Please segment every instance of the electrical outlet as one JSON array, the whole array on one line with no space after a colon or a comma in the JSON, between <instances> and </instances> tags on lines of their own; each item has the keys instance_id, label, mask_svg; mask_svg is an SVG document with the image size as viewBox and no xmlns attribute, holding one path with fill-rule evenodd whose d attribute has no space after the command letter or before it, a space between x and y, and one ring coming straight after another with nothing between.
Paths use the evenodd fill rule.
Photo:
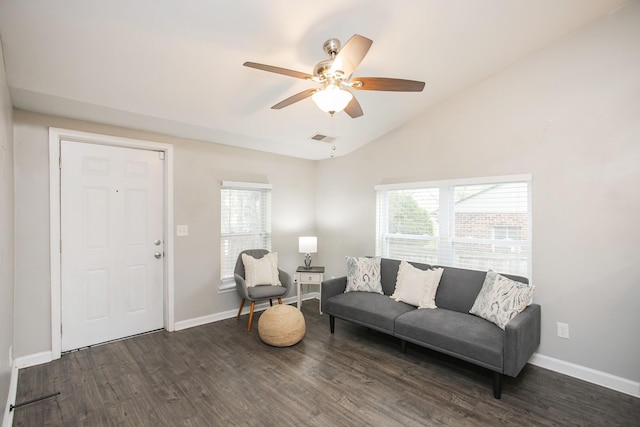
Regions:
<instances>
[{"instance_id":1,"label":"electrical outlet","mask_svg":"<svg viewBox=\"0 0 640 427\"><path fill-rule=\"evenodd\" d=\"M568 339L569 339L569 326L567 323L557 322L557 336L561 338Z\"/></svg>"}]
</instances>

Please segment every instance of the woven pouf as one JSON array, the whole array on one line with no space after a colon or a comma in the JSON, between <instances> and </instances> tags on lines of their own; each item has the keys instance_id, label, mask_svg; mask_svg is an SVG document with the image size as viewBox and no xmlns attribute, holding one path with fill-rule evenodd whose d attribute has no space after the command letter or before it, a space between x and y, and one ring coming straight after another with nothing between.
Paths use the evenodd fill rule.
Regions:
<instances>
[{"instance_id":1,"label":"woven pouf","mask_svg":"<svg viewBox=\"0 0 640 427\"><path fill-rule=\"evenodd\" d=\"M304 317L300 311L292 306L283 304L279 304L269 308L262 313L258 321L258 325L259 335L263 342L272 346L281 347L291 346L301 341L305 334L306 328Z\"/></svg>"}]
</instances>

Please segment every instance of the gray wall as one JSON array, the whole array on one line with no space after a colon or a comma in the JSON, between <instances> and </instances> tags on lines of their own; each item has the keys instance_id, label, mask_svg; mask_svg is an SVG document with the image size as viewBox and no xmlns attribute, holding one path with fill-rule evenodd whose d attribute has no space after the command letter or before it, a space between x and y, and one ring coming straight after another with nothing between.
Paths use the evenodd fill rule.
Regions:
<instances>
[{"instance_id":1,"label":"gray wall","mask_svg":"<svg viewBox=\"0 0 640 427\"><path fill-rule=\"evenodd\" d=\"M640 311L637 306L640 301L640 225L640 2L633 2L621 10L535 54L428 111L394 131L348 156L319 162L316 207L318 237L324 244L319 260L327 266L327 276L345 275L344 256L374 254L375 204L374 184L532 173L533 185L533 281L537 287L534 300L542 305L542 342L538 353L634 381L640 381ZM569 323L570 340L556 338L556 322ZM438 82L428 82L424 96L429 96L429 86Z\"/></svg>"},{"instance_id":2,"label":"gray wall","mask_svg":"<svg viewBox=\"0 0 640 427\"><path fill-rule=\"evenodd\" d=\"M14 184L13 151L12 111L7 84L2 49L2 45L0 40L0 231L0 370L0 404L4 405L7 400L9 390L12 361L10 357L10 349L13 343L13 337L14 319L13 314L14 270ZM5 414L3 409L0 414Z\"/></svg>"},{"instance_id":3,"label":"gray wall","mask_svg":"<svg viewBox=\"0 0 640 427\"><path fill-rule=\"evenodd\" d=\"M273 183L272 198L272 248L279 253L280 266L292 274L301 260L297 250L297 236L314 233L314 196L312 191L315 180L315 162L264 153L250 150L129 130L14 110L16 215L15 312L15 357L30 355L51 350L49 242L49 203L48 130L50 126L174 144L174 224L189 224L189 237L175 237L175 322L184 321L237 309L239 302L236 292L218 293L220 270L219 263L220 233L220 182L225 180Z\"/></svg>"}]
</instances>

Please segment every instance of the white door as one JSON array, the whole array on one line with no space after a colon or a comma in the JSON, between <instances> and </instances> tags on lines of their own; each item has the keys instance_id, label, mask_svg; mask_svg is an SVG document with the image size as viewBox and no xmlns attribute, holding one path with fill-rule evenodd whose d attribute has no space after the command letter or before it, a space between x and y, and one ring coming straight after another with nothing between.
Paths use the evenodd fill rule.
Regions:
<instances>
[{"instance_id":1,"label":"white door","mask_svg":"<svg viewBox=\"0 0 640 427\"><path fill-rule=\"evenodd\" d=\"M163 259L164 237L163 199L164 171L160 152L67 141L61 141L61 311L62 329L61 350L66 351L161 328L163 324L164 263Z\"/></svg>"}]
</instances>

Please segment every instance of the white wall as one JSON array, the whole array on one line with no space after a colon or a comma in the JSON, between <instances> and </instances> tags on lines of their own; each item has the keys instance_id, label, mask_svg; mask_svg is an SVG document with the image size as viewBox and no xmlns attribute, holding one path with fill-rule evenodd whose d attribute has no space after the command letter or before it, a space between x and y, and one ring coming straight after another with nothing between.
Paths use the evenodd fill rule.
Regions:
<instances>
[{"instance_id":1,"label":"white wall","mask_svg":"<svg viewBox=\"0 0 640 427\"><path fill-rule=\"evenodd\" d=\"M12 111L6 79L1 40L0 41L0 231L0 370L0 403L4 405L9 393L12 361L10 357L10 349L13 344L13 329L14 325L13 312L14 270L14 186L13 151ZM0 415L6 412L4 407Z\"/></svg>"},{"instance_id":2,"label":"white wall","mask_svg":"<svg viewBox=\"0 0 640 427\"><path fill-rule=\"evenodd\" d=\"M273 183L272 198L272 249L278 252L281 267L293 274L301 258L297 251L297 236L313 233L314 196L312 191L315 180L315 162L232 147L141 132L14 110L16 216L15 308L15 357L32 355L51 350L49 241L49 204L48 127L57 127L174 144L174 224L188 224L189 237L175 237L175 321L180 322L238 309L239 301L236 292L218 293L220 270L219 263L220 233L220 182L225 180Z\"/></svg>"},{"instance_id":3,"label":"white wall","mask_svg":"<svg viewBox=\"0 0 640 427\"><path fill-rule=\"evenodd\" d=\"M317 231L324 248L318 257L327 267L327 276L345 275L344 256L375 253L375 184L531 173L533 178L533 281L537 287L535 299L542 307L542 342L538 353L636 382L640 382L640 250L640 189L640 3L636 1L590 26L533 55L425 113L405 125L348 156L319 162L316 205ZM569 323L570 340L556 338L556 322ZM429 81L423 96L429 96L429 86L439 83Z\"/></svg>"}]
</instances>

